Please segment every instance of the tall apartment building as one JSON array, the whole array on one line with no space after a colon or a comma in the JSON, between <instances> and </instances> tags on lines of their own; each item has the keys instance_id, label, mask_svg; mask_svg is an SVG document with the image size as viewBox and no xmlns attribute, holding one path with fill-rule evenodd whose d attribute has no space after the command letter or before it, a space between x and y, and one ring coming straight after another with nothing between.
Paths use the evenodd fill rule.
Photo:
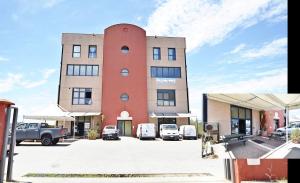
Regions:
<instances>
[{"instance_id":1,"label":"tall apartment building","mask_svg":"<svg viewBox=\"0 0 300 183\"><path fill-rule=\"evenodd\" d=\"M137 26L129 24L117 24L109 27L104 30L104 34L89 34L67 33L62 33L62 49L58 104L68 111L77 118L75 122L65 122L63 127L68 127L71 134L75 131L77 135L83 136L89 128L95 128L98 123L100 130L106 125L116 125L120 131L120 135L131 136L135 136L138 123L155 123L158 130L159 125L165 123L188 124L190 115L189 108L185 47L186 48L185 38L177 37L146 36L146 31Z\"/></svg>"}]
</instances>

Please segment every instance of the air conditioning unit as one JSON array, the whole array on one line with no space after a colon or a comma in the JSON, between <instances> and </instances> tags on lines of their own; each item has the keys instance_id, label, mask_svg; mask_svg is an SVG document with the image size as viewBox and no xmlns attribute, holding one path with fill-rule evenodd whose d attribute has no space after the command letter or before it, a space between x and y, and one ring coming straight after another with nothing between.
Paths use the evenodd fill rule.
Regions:
<instances>
[{"instance_id":1,"label":"air conditioning unit","mask_svg":"<svg viewBox=\"0 0 300 183\"><path fill-rule=\"evenodd\" d=\"M205 129L204 127L205 131L218 131L218 127L220 127L218 125L220 124L213 122L207 122L209 123L205 123Z\"/></svg>"}]
</instances>

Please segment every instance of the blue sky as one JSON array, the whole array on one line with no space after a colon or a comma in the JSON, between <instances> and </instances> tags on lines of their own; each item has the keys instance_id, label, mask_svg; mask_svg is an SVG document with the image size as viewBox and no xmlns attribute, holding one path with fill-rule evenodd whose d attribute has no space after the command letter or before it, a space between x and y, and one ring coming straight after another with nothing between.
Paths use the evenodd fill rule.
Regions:
<instances>
[{"instance_id":1,"label":"blue sky","mask_svg":"<svg viewBox=\"0 0 300 183\"><path fill-rule=\"evenodd\" d=\"M113 24L125 22L135 24L142 27L147 31L147 35L176 36L186 37L187 47L188 81L190 90L191 112L201 116L201 98L203 92L235 92L239 93L246 92L268 92L283 93L287 92L287 1L283 0L213 0L209 1L201 0L125 0L121 1L105 0L100 1L96 0L11 0L9 1L0 1L0 38L1 42L0 47L0 98L6 98L15 102L20 107L20 115L30 113L57 101L57 89L58 85L61 47L61 33L65 32L84 33L102 33L105 28Z\"/></svg>"}]
</instances>

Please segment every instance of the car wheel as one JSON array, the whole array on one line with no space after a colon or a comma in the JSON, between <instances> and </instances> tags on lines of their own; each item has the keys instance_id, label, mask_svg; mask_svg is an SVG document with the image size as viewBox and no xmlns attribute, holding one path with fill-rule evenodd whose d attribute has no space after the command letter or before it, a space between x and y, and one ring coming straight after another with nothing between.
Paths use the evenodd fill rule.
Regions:
<instances>
[{"instance_id":1,"label":"car wheel","mask_svg":"<svg viewBox=\"0 0 300 183\"><path fill-rule=\"evenodd\" d=\"M52 141L52 145L56 145L59 141L59 138L54 139Z\"/></svg>"},{"instance_id":2,"label":"car wheel","mask_svg":"<svg viewBox=\"0 0 300 183\"><path fill-rule=\"evenodd\" d=\"M47 146L51 145L52 143L52 139L51 135L45 135L43 136L41 141L42 145Z\"/></svg>"}]
</instances>

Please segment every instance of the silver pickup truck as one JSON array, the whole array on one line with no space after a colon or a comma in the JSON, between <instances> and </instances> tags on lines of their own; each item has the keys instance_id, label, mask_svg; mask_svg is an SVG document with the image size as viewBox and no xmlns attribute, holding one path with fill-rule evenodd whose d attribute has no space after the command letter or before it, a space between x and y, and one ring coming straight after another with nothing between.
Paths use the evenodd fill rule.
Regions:
<instances>
[{"instance_id":1,"label":"silver pickup truck","mask_svg":"<svg viewBox=\"0 0 300 183\"><path fill-rule=\"evenodd\" d=\"M48 146L51 145L56 145L59 141L59 139L64 137L67 136L67 129L65 128L50 128L48 124L46 123L18 123L16 127L16 145L19 145L22 141L29 140L41 140L42 145ZM10 142L10 138L9 136L9 140Z\"/></svg>"}]
</instances>

